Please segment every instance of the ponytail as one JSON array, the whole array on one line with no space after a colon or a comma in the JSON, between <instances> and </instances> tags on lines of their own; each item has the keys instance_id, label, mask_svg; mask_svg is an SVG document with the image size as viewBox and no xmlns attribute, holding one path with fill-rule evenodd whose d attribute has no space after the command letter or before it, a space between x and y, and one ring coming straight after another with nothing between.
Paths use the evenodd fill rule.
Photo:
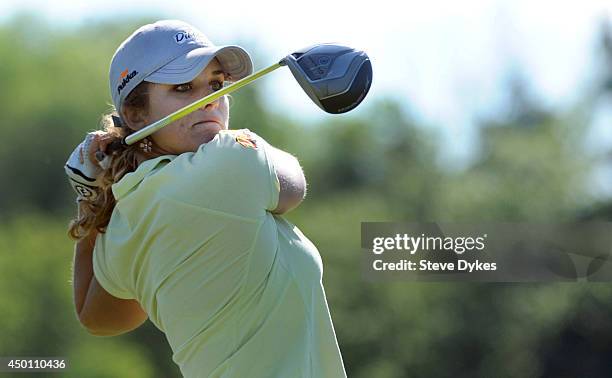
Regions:
<instances>
[{"instance_id":1,"label":"ponytail","mask_svg":"<svg viewBox=\"0 0 612 378\"><path fill-rule=\"evenodd\" d=\"M143 156L137 144L127 145L110 142L118 148L113 150L110 163L101 175L101 184L97 198L93 201L80 201L77 216L69 223L68 235L75 240L79 240L90 234L94 230L101 233L105 233L116 203L112 190L112 185L120 181L124 175L137 170L139 158ZM101 129L114 137L116 142L122 140L135 131L124 125L116 123L119 118L116 111L112 111L103 115L100 123ZM148 111L148 82L141 82L127 97L123 106L145 111Z\"/></svg>"}]
</instances>

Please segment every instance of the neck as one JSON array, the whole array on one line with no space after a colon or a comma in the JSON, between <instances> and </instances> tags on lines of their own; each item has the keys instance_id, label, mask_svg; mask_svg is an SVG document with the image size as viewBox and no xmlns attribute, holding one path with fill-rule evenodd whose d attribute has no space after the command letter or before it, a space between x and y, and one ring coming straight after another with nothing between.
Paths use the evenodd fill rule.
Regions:
<instances>
[{"instance_id":1,"label":"neck","mask_svg":"<svg viewBox=\"0 0 612 378\"><path fill-rule=\"evenodd\" d=\"M166 155L176 155L176 154L166 150L158 146L158 145L151 141L151 151L146 152L140 149L136 155L137 164L139 165L144 161ZM139 143L141 142L136 142Z\"/></svg>"}]
</instances>

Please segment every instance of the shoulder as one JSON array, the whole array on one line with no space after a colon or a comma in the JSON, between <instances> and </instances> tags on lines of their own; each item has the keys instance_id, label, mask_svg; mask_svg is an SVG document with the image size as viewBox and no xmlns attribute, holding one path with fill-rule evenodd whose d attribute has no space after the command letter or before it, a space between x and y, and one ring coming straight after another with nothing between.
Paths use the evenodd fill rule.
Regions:
<instances>
[{"instance_id":1,"label":"shoulder","mask_svg":"<svg viewBox=\"0 0 612 378\"><path fill-rule=\"evenodd\" d=\"M261 147L261 143L264 142L262 138L255 133L247 129L237 129L235 130L223 130L218 133L218 141L217 146L221 147L224 146L233 146L245 148L255 149L255 150Z\"/></svg>"},{"instance_id":2,"label":"shoulder","mask_svg":"<svg viewBox=\"0 0 612 378\"><path fill-rule=\"evenodd\" d=\"M173 163L180 166L184 163L189 166L206 167L213 169L217 169L234 165L241 165L246 162L254 160L266 161L266 148L267 142L255 133L247 129L239 129L237 130L223 130L218 133L213 140L200 146L195 152L180 155Z\"/></svg>"}]
</instances>

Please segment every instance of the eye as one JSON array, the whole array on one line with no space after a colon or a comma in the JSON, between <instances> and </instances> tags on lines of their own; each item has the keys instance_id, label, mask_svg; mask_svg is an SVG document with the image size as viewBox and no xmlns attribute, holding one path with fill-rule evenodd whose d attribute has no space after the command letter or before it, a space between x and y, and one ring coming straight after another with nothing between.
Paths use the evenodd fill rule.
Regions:
<instances>
[{"instance_id":1,"label":"eye","mask_svg":"<svg viewBox=\"0 0 612 378\"><path fill-rule=\"evenodd\" d=\"M218 80L214 80L210 82L210 87L213 91L217 91L223 88L224 87L224 83Z\"/></svg>"},{"instance_id":2,"label":"eye","mask_svg":"<svg viewBox=\"0 0 612 378\"><path fill-rule=\"evenodd\" d=\"M178 92L187 92L191 90L193 88L192 83L183 83L185 84L180 84L175 86L174 90Z\"/></svg>"}]
</instances>

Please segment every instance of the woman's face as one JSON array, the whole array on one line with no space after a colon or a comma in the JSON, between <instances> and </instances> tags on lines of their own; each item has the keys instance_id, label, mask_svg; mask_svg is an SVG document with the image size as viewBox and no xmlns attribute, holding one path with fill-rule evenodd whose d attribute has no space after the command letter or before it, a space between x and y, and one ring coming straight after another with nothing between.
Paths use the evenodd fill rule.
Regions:
<instances>
[{"instance_id":1,"label":"woman's face","mask_svg":"<svg viewBox=\"0 0 612 378\"><path fill-rule=\"evenodd\" d=\"M221 98L162 128L150 136L157 148L166 154L178 154L190 151L196 151L201 144L211 141L220 130L228 129L229 115L229 106L227 96L222 96ZM225 77L221 65L215 57L208 65L194 80L188 83L174 85L149 83L149 110L145 118L146 124L150 124L195 101L209 94L222 88Z\"/></svg>"}]
</instances>

